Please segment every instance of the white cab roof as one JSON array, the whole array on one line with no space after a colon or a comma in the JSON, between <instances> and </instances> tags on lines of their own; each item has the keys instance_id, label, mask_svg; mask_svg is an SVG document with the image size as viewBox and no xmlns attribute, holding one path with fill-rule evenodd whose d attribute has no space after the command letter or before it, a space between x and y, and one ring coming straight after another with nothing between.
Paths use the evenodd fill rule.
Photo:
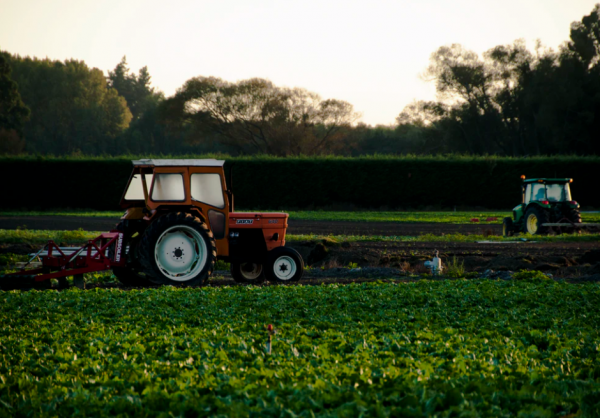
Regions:
<instances>
[{"instance_id":1,"label":"white cab roof","mask_svg":"<svg viewBox=\"0 0 600 418\"><path fill-rule=\"evenodd\" d=\"M139 160L132 160L133 166L154 166L158 167L169 166L191 166L214 167L221 167L225 162L224 160L208 159L143 159Z\"/></svg>"}]
</instances>

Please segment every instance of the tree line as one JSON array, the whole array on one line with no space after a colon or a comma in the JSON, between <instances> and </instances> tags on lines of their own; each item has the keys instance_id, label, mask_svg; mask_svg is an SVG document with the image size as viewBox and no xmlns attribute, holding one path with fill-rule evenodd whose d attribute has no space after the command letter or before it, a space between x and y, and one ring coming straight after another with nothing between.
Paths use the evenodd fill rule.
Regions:
<instances>
[{"instance_id":1,"label":"tree line","mask_svg":"<svg viewBox=\"0 0 600 418\"><path fill-rule=\"evenodd\" d=\"M570 39L556 51L538 45L531 52L521 40L491 48L481 56L457 44L442 46L433 53L422 77L436 84L437 101L415 101L401 111L393 126L371 126L360 122L360 116L350 103L335 99L323 99L317 94L301 88L283 88L261 77L231 83L216 77L194 77L187 81L169 98L153 87L147 66L135 73L129 70L125 56L108 75L77 60L58 61L24 57L0 51L0 154L32 153L62 155L82 153L88 155L224 153L235 155L267 154L280 156L291 155L439 154L460 153L479 155L493 154L511 156L570 154L600 154L600 5L596 5L590 14L571 24Z\"/></svg>"},{"instance_id":2,"label":"tree line","mask_svg":"<svg viewBox=\"0 0 600 418\"><path fill-rule=\"evenodd\" d=\"M592 12L580 21L571 24L570 39L557 52L545 49L538 44L534 52L528 50L522 40L509 45L497 46L485 52L483 58L459 45L443 46L432 54L430 64L423 75L435 82L439 101L414 103L403 111L397 119L399 127L415 134L420 145L434 152L445 151L516 156L551 154L600 154L600 64L600 5L596 5Z\"/></svg>"}]
</instances>

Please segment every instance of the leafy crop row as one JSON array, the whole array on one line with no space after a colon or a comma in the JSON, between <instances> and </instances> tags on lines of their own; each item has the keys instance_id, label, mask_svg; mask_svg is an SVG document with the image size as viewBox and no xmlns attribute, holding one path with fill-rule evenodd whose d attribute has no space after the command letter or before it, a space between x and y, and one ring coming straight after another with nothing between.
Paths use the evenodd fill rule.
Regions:
<instances>
[{"instance_id":1,"label":"leafy crop row","mask_svg":"<svg viewBox=\"0 0 600 418\"><path fill-rule=\"evenodd\" d=\"M537 416L600 416L600 287L597 283L578 286L523 275L522 280L504 282L463 280L440 282L423 281L409 284L375 283L348 286L234 287L187 289L163 288L124 292L116 290L45 292L0 292L0 417L23 416L114 416L120 414L140 416L438 416ZM271 355L266 353L267 334L265 324L275 325Z\"/></svg>"}]
</instances>

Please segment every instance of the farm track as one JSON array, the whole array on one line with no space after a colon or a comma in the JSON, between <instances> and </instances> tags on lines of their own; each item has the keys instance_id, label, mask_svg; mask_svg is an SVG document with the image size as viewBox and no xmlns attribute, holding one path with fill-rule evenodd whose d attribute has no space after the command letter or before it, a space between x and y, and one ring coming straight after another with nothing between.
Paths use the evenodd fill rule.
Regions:
<instances>
[{"instance_id":1,"label":"farm track","mask_svg":"<svg viewBox=\"0 0 600 418\"><path fill-rule=\"evenodd\" d=\"M492 242L488 243L466 242L383 242L367 241L369 242L352 243L351 247L355 245L365 249L371 249L378 252L399 252L406 255L431 254L438 250L446 256L468 256L495 257L500 255L509 256L532 255L555 255L567 257L578 257L587 251L600 248L600 243L587 241L577 242L514 242L508 243Z\"/></svg>"},{"instance_id":2,"label":"farm track","mask_svg":"<svg viewBox=\"0 0 600 418\"><path fill-rule=\"evenodd\" d=\"M464 273L473 273L480 274L488 270L498 272L529 270L540 270L561 278L580 278L588 276L597 276L600 280L600 244L596 242L528 242L500 243L452 242L378 242L374 241L345 243L341 245L332 245L326 241L323 245L309 241L288 243L299 251L305 261L317 272L322 269L321 277L332 276L346 278L350 277L348 266L361 267L364 274L372 273L367 277L392 277L400 280L405 273L421 274L427 272L423 265L424 261L431 260L437 250L445 267L453 264L461 267Z\"/></svg>"},{"instance_id":3,"label":"farm track","mask_svg":"<svg viewBox=\"0 0 600 418\"><path fill-rule=\"evenodd\" d=\"M501 233L501 224L462 224L426 223L371 222L327 221L307 221L290 219L287 233L297 235L307 234L330 235L367 235L390 236L411 236L427 234L432 234L436 235L458 233L465 234L478 234L489 233L497 235ZM11 229L24 228L34 230L76 230L80 228L86 231L107 231L113 229L119 219L109 217L43 216L1 216L0 221L0 229Z\"/></svg>"},{"instance_id":4,"label":"farm track","mask_svg":"<svg viewBox=\"0 0 600 418\"><path fill-rule=\"evenodd\" d=\"M361 241L337 243L330 240L320 241L315 239L304 241L288 241L287 245L299 251L307 265L311 266L300 284L307 285L361 283L383 278L396 282L414 281L416 276L428 272L423 266L424 260L430 260L437 250L445 266L452 262L462 264L465 273L480 274L488 270L499 271L540 270L551 274L556 278L564 278L572 282L591 281L600 281L600 243L588 241L574 242L492 242L484 243L455 241L445 242L377 241ZM356 222L326 221L307 221L289 220L288 233L299 235L363 235L402 236L429 233L437 235L454 233L471 234L500 234L500 225L478 225L427 223ZM0 217L0 229L12 229L25 226L29 229L56 230L72 230L80 228L91 231L104 231L112 229L115 223L115 218L55 216ZM36 250L38 246L26 244L1 244L0 253L28 254ZM218 272L219 279L213 279L206 285L211 286L236 285L228 272ZM91 284L89 288L110 288L129 289L115 283ZM350 267L361 267L360 271L351 272Z\"/></svg>"}]
</instances>

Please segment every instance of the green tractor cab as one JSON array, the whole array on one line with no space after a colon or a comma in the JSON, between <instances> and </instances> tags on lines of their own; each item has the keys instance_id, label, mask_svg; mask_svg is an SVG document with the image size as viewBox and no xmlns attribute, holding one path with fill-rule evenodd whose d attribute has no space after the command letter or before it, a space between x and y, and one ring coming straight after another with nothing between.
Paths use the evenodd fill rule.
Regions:
<instances>
[{"instance_id":1,"label":"green tractor cab","mask_svg":"<svg viewBox=\"0 0 600 418\"><path fill-rule=\"evenodd\" d=\"M578 203L572 200L569 184L574 180L567 178L542 178L526 179L522 175L522 203L513 208L513 217L506 217L503 221L503 236L510 236L515 233L522 232L533 234L546 234L556 227L560 230L569 228L573 229L582 222Z\"/></svg>"}]
</instances>

